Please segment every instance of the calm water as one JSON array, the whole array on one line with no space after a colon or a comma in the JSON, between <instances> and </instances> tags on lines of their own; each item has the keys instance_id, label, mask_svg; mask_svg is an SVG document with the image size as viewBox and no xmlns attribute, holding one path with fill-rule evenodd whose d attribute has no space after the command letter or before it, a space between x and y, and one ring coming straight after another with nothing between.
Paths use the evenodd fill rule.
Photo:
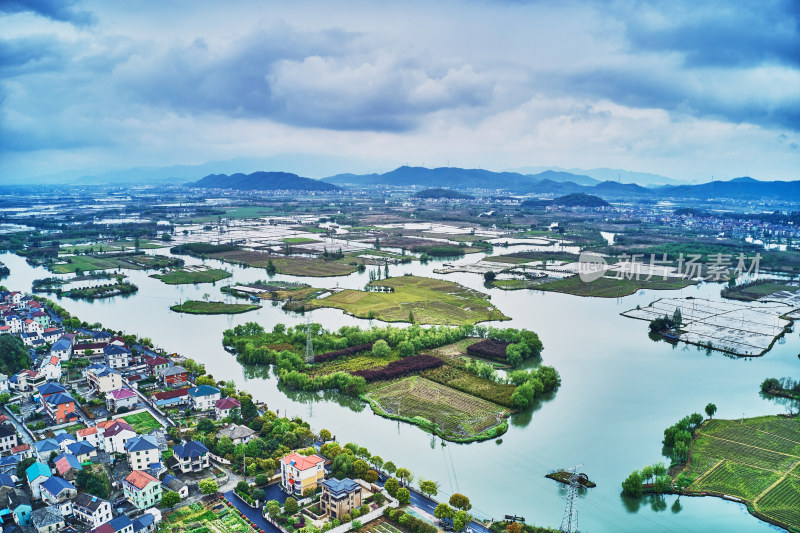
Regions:
<instances>
[{"instance_id":1,"label":"calm water","mask_svg":"<svg viewBox=\"0 0 800 533\"><path fill-rule=\"evenodd\" d=\"M142 272L128 271L131 281L139 286L138 294L94 303L61 299L60 304L84 320L150 337L156 345L202 361L216 379L230 379L282 414L303 416L315 429L328 428L342 441L353 440L421 476L441 482L440 497L459 491L471 497L476 515L499 517L515 513L538 525L560 526L564 505L564 486L543 477L549 470L579 464L599 486L580 496L579 517L581 531L719 531L764 532L778 529L752 518L741 505L713 498L668 497L655 501L627 502L620 497L620 482L634 469L662 460L660 443L664 427L714 401L721 419L786 412L781 403L759 397L759 384L765 377L798 376L800 336L792 331L763 358L739 359L648 339L646 322L623 318L618 313L661 297L687 295L718 297L720 286L710 285L663 292L645 291L618 300L582 298L553 293L489 290L493 303L512 320L500 324L536 330L544 343L543 361L558 368L564 382L554 397L512 418L510 429L499 444L495 441L465 445L448 444L444 447L418 428L380 418L358 401L331 394L298 393L280 390L273 374L266 368L244 368L220 347L222 330L247 321L256 321L268 328L279 322L294 324L306 321L303 317L287 314L270 304L255 312L232 316L195 316L172 313L168 307L180 299L201 298L206 293L219 300L219 285L168 286ZM43 269L29 267L22 258L9 254L0 257L13 271L3 283L10 288L30 291L32 279L49 276ZM390 274L414 273L451 280L484 291L482 277L474 274L433 275L432 270L439 264L390 266ZM340 278L315 279L276 275L277 279L306 281L317 286L361 288L368 280L367 272ZM330 329L347 324L370 325L336 310L326 309L312 312L312 319ZM267 277L263 270L205 261L234 272L233 281L252 281ZM474 255L458 261L473 262L479 258Z\"/></svg>"}]
</instances>

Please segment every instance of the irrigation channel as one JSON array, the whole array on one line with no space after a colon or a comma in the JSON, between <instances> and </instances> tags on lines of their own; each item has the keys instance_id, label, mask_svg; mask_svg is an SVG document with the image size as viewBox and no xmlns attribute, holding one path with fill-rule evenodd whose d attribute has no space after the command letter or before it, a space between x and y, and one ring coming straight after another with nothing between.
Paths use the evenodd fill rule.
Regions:
<instances>
[{"instance_id":1,"label":"irrigation channel","mask_svg":"<svg viewBox=\"0 0 800 533\"><path fill-rule=\"evenodd\" d=\"M126 271L139 290L135 295L91 302L62 299L58 303L84 320L150 337L157 346L200 360L216 379L231 379L282 415L304 417L314 429L329 428L341 442L354 441L419 476L441 482L440 499L446 499L451 492L461 492L472 498L474 515L499 518L506 514L523 515L530 523L559 527L564 507L565 487L544 477L551 470L581 463L598 486L580 495L578 504L580 529L587 532L698 531L764 532L777 529L754 518L740 504L715 498L667 497L656 500L629 501L620 496L620 483L631 471L660 460L663 429L712 401L718 406L717 418L734 418L786 412L783 402L760 397L759 384L765 377L798 376L800 340L796 330L784 337L762 358L738 359L688 346L650 340L646 322L625 318L618 314L661 297L691 296L719 298L720 284L703 284L676 291L644 291L617 299L588 298L529 290L508 292L484 289L482 275L461 273L442 275L432 273L442 262L390 266L391 275L410 273L450 280L490 294L492 303L512 319L496 325L536 330L544 343L543 363L557 367L564 383L554 397L512 417L509 431L498 441L445 446L417 427L384 419L373 414L366 404L336 394L304 393L282 390L270 369L241 367L221 346L222 330L252 320L270 328L277 322L296 324L306 322L303 316L288 314L268 302L258 311L237 315L198 316L172 313L168 308L180 299L223 298L218 289L223 284L267 279L264 269L245 268L208 260L204 263L233 272L233 277L215 284L169 286L141 271ZM12 271L3 284L14 289L30 291L32 279L50 276L43 268L33 268L16 255L4 254L0 258ZM310 278L277 275L274 279L308 282L319 287L363 288L369 273L355 273L346 277ZM318 309L310 317L330 329L348 324L371 325L370 321L353 318L336 309ZM457 261L473 263L481 257L474 253ZM201 263L199 259L187 258L187 264Z\"/></svg>"}]
</instances>

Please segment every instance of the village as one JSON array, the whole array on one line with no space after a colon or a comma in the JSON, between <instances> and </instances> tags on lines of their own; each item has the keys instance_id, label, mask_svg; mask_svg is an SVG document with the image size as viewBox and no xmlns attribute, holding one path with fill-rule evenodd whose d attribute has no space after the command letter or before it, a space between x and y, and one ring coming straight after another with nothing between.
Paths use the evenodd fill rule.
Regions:
<instances>
[{"instance_id":1,"label":"village","mask_svg":"<svg viewBox=\"0 0 800 533\"><path fill-rule=\"evenodd\" d=\"M147 340L86 326L51 303L23 293L0 290L0 338L7 368L9 358L18 357L19 372L0 378L0 533L47 533L62 531L101 533L149 533L159 530L195 530L202 525L209 531L249 533L358 530L369 524L378 533L399 533L393 522L414 533L435 533L437 529L488 532L484 524L471 520L469 499L457 493L448 505L429 498L437 494L437 483L419 478L420 491L409 486L414 475L352 443L340 446L327 429L315 434L300 418L281 418L229 382L216 383L196 361L147 347ZM411 504L408 512L395 508Z\"/></svg>"}]
</instances>

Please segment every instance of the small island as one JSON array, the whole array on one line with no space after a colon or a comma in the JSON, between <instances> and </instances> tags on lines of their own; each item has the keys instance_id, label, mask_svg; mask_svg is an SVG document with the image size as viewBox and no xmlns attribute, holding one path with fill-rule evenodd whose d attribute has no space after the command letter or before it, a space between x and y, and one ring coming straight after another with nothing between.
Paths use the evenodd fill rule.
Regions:
<instances>
[{"instance_id":1,"label":"small island","mask_svg":"<svg viewBox=\"0 0 800 533\"><path fill-rule=\"evenodd\" d=\"M191 266L151 275L151 277L158 279L170 285L206 283L212 283L232 276L232 274L226 270L210 268L203 266Z\"/></svg>"},{"instance_id":2,"label":"small island","mask_svg":"<svg viewBox=\"0 0 800 533\"><path fill-rule=\"evenodd\" d=\"M205 314L209 315L220 314L238 314L248 312L262 307L256 304L230 304L223 302L215 301L187 300L181 303L171 306L170 309L175 312L193 314Z\"/></svg>"},{"instance_id":3,"label":"small island","mask_svg":"<svg viewBox=\"0 0 800 533\"><path fill-rule=\"evenodd\" d=\"M572 473L566 470L558 470L558 471L546 474L546 478L554 480L564 484L570 484L570 480ZM577 481L582 487L591 488L596 487L596 483L590 481L587 475L579 472Z\"/></svg>"}]
</instances>

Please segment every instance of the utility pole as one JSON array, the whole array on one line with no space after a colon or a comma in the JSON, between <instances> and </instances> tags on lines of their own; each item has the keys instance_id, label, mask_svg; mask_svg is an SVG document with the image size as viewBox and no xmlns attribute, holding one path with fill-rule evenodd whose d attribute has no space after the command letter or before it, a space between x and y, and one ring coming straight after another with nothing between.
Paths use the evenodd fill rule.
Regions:
<instances>
[{"instance_id":1,"label":"utility pole","mask_svg":"<svg viewBox=\"0 0 800 533\"><path fill-rule=\"evenodd\" d=\"M569 469L570 474L568 491L566 497L566 505L560 529L561 533L577 533L578 529L577 507L576 505L578 489L580 487L578 470L583 464L579 464Z\"/></svg>"}]
</instances>

